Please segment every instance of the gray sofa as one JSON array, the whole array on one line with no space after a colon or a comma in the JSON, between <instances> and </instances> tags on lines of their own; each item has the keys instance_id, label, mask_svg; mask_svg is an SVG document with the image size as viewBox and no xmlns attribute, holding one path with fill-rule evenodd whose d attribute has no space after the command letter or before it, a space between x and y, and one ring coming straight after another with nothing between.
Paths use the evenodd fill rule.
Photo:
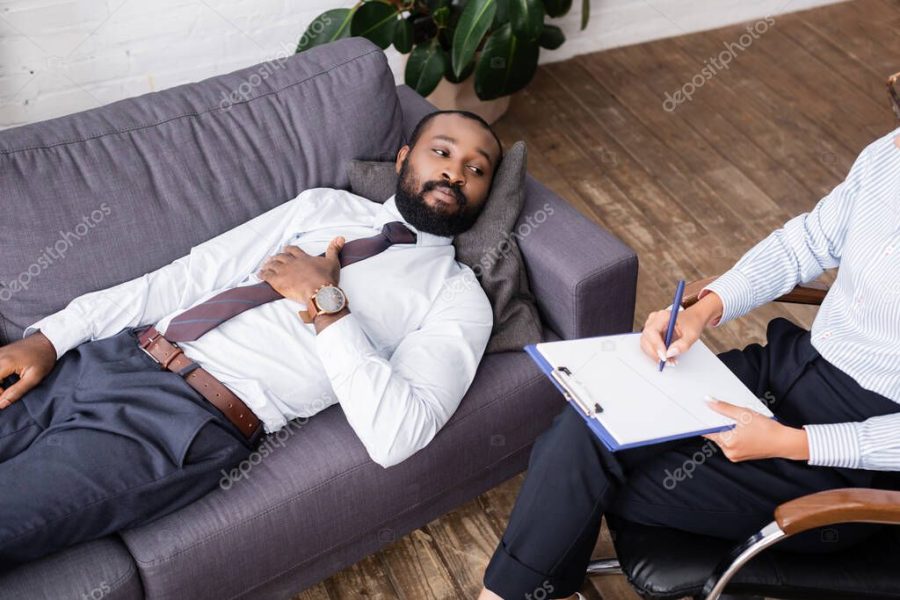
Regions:
<instances>
[{"instance_id":1,"label":"gray sofa","mask_svg":"<svg viewBox=\"0 0 900 600\"><path fill-rule=\"evenodd\" d=\"M64 307L72 297L131 279L188 253L190 247L285 201L311 186L347 187L346 163L351 158L392 159L420 117L435 108L405 85L396 86L382 50L363 38L349 38L292 57L59 118L0 132L0 332L2 344L21 337L25 325ZM523 351L487 354L459 410L428 447L396 467L385 469L372 462L336 405L268 440L271 452L255 464L247 477L155 522L68 549L0 576L0 598L44 598L165 599L287 598L524 470L532 442L563 406L563 400ZM552 206L553 214L520 242L548 340L631 331L638 260L630 249L529 176L523 218Z\"/></svg>"}]
</instances>

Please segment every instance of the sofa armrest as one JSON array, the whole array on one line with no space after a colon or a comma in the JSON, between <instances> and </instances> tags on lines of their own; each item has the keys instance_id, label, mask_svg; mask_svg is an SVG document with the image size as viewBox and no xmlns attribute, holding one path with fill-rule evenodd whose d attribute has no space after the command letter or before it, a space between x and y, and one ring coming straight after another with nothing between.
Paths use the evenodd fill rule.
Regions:
<instances>
[{"instance_id":1,"label":"sofa armrest","mask_svg":"<svg viewBox=\"0 0 900 600\"><path fill-rule=\"evenodd\" d=\"M535 296L543 321L564 340L633 331L633 325L638 267L638 260L634 251L610 233L587 218L564 200L528 174L526 182L525 204L515 230L525 263L531 289Z\"/></svg>"}]
</instances>

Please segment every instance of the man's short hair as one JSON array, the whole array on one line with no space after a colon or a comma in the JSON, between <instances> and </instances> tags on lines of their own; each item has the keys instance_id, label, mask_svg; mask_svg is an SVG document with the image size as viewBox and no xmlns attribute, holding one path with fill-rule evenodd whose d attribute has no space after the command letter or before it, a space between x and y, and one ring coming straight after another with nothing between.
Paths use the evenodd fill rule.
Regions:
<instances>
[{"instance_id":1,"label":"man's short hair","mask_svg":"<svg viewBox=\"0 0 900 600\"><path fill-rule=\"evenodd\" d=\"M408 144L411 151L415 146L429 122L437 116L447 114L456 114L466 118L472 119L482 125L493 137L496 141L500 152L495 168L499 166L504 154L502 144L499 138L489 124L481 117L473 112L462 110L440 110L431 113L422 118L415 127L412 133Z\"/></svg>"}]
</instances>

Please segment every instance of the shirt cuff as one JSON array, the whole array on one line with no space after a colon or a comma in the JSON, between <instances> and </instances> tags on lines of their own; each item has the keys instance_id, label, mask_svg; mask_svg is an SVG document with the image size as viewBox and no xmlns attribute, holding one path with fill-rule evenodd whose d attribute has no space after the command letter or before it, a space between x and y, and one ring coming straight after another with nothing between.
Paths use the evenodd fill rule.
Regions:
<instances>
[{"instance_id":1,"label":"shirt cuff","mask_svg":"<svg viewBox=\"0 0 900 600\"><path fill-rule=\"evenodd\" d=\"M856 422L833 424L805 425L804 428L808 434L809 456L808 465L853 468L860 468L861 462L861 453Z\"/></svg>"},{"instance_id":2,"label":"shirt cuff","mask_svg":"<svg viewBox=\"0 0 900 600\"><path fill-rule=\"evenodd\" d=\"M748 278L738 270L731 269L703 288L698 295L698 299L702 299L709 291L715 292L721 299L723 304L723 311L722 316L712 326L718 326L747 313L754 308L754 301L753 288Z\"/></svg>"},{"instance_id":3,"label":"shirt cuff","mask_svg":"<svg viewBox=\"0 0 900 600\"><path fill-rule=\"evenodd\" d=\"M55 348L58 359L69 350L91 339L90 333L85 328L82 320L68 315L62 311L50 315L25 328L22 334L24 338L40 330Z\"/></svg>"},{"instance_id":4,"label":"shirt cuff","mask_svg":"<svg viewBox=\"0 0 900 600\"><path fill-rule=\"evenodd\" d=\"M354 313L350 312L331 324L316 335L316 346L317 352L328 376L333 381L344 374L347 368L353 368L361 362L364 357L375 353L374 347L362 328Z\"/></svg>"}]
</instances>

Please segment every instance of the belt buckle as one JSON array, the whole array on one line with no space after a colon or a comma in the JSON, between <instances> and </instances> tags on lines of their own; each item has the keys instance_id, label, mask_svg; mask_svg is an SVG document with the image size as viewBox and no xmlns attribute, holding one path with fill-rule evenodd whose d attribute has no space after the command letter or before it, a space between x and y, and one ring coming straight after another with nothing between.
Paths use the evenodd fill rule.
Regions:
<instances>
[{"instance_id":1,"label":"belt buckle","mask_svg":"<svg viewBox=\"0 0 900 600\"><path fill-rule=\"evenodd\" d=\"M162 367L162 363L154 356L150 352L143 343L139 343L137 348L140 348L143 353L152 358L154 362ZM156 334L152 337L147 338L146 345L148 346L154 342L163 335L157 331Z\"/></svg>"}]
</instances>

